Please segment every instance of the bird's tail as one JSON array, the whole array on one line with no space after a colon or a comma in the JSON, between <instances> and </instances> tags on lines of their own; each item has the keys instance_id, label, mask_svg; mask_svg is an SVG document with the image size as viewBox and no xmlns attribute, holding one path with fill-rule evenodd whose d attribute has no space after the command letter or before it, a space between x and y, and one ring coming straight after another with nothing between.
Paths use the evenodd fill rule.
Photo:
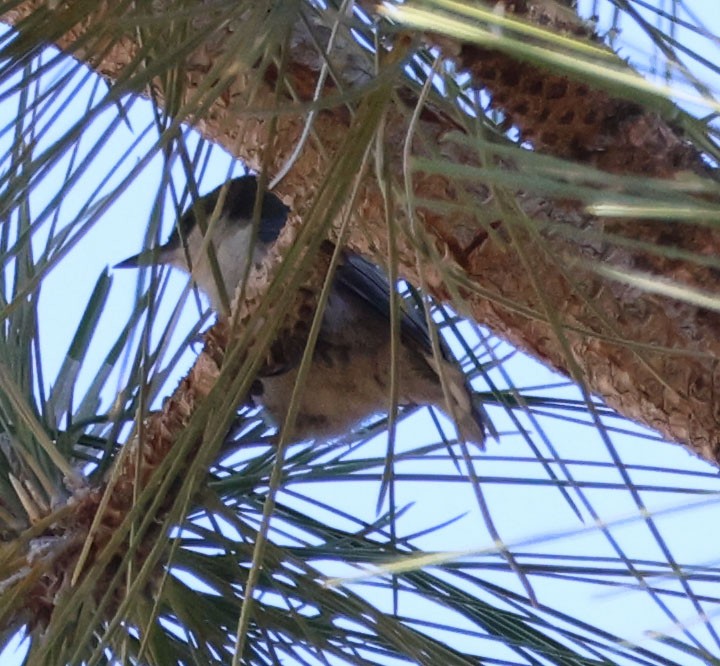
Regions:
<instances>
[{"instance_id":1,"label":"bird's tail","mask_svg":"<svg viewBox=\"0 0 720 666\"><path fill-rule=\"evenodd\" d=\"M469 403L469 411L463 415L462 419L458 424L458 428L464 440L474 443L483 450L485 446L486 434L485 418L482 410L478 402L475 398L475 392L469 382L465 382L464 387Z\"/></svg>"},{"instance_id":2,"label":"bird's tail","mask_svg":"<svg viewBox=\"0 0 720 666\"><path fill-rule=\"evenodd\" d=\"M484 417L481 409L474 399L474 390L463 374L460 369L446 362L443 369L448 394L445 399L452 403L445 409L454 421L459 435L465 442L472 443L484 450L486 431Z\"/></svg>"}]
</instances>

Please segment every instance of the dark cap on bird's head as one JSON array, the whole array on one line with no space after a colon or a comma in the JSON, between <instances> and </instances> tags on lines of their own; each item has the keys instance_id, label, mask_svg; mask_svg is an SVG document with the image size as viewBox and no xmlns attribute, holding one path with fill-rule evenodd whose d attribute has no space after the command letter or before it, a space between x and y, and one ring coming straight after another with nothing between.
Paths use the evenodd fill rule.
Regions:
<instances>
[{"instance_id":1,"label":"dark cap on bird's head","mask_svg":"<svg viewBox=\"0 0 720 666\"><path fill-rule=\"evenodd\" d=\"M224 202L220 217L225 218L234 224L249 225L252 221L257 196L258 182L256 176L248 175L230 181L198 199L183 215L168 240L166 246L180 247L182 243L181 237L187 237L198 222L198 214L206 224L209 222L221 195L224 190ZM275 195L266 191L263 196L259 217L257 239L264 243L271 243L276 240L287 219L289 208Z\"/></svg>"}]
</instances>

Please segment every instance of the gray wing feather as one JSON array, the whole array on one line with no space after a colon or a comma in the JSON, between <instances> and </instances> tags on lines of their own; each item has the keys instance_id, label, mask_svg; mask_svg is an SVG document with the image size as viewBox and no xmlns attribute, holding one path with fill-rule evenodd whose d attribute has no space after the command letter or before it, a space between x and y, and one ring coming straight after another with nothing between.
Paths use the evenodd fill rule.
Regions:
<instances>
[{"instance_id":1,"label":"gray wing feather","mask_svg":"<svg viewBox=\"0 0 720 666\"><path fill-rule=\"evenodd\" d=\"M389 322L391 317L390 296L390 286L386 276L379 268L356 253L350 252L345 252L343 263L338 267L335 278L337 283L363 301ZM405 304L400 313L400 329L401 337L404 342L414 344L419 352L432 353L432 347L426 321L422 313Z\"/></svg>"}]
</instances>

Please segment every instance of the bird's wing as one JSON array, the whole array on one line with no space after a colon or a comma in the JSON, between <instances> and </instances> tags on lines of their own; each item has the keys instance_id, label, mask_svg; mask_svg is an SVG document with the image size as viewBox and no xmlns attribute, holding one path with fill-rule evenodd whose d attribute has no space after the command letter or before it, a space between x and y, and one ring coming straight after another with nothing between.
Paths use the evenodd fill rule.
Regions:
<instances>
[{"instance_id":1,"label":"bird's wing","mask_svg":"<svg viewBox=\"0 0 720 666\"><path fill-rule=\"evenodd\" d=\"M387 278L382 270L356 253L345 251L344 256L344 261L338 266L335 279L340 286L348 290L363 301L389 322L391 317L390 296L390 286ZM420 352L431 353L432 348L426 320L420 311L405 304L401 303L400 322L400 333L403 341L411 344Z\"/></svg>"},{"instance_id":2,"label":"bird's wing","mask_svg":"<svg viewBox=\"0 0 720 666\"><path fill-rule=\"evenodd\" d=\"M345 251L341 262L337 267L334 279L334 288L349 294L388 322L388 336L391 313L389 283L383 271L356 253ZM271 346L266 363L260 374L264 376L282 374L296 366L303 354L305 343L305 335L284 335ZM402 341L420 355L432 354L432 348L425 319L420 311L404 305L400 314L400 332ZM333 341L324 338L322 332L315 349L322 349L326 345L332 347ZM302 304L296 304L296 309L301 309Z\"/></svg>"}]
</instances>

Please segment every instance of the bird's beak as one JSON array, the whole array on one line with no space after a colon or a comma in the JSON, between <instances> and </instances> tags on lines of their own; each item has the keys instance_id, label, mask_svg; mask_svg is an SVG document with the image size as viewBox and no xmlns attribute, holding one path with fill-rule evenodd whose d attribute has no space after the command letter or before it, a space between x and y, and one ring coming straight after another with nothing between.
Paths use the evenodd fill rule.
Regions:
<instances>
[{"instance_id":1,"label":"bird's beak","mask_svg":"<svg viewBox=\"0 0 720 666\"><path fill-rule=\"evenodd\" d=\"M136 255L130 257L114 265L113 268L136 268L148 266L158 263L162 263L162 255L156 247L155 249L144 250L144 251Z\"/></svg>"}]
</instances>

